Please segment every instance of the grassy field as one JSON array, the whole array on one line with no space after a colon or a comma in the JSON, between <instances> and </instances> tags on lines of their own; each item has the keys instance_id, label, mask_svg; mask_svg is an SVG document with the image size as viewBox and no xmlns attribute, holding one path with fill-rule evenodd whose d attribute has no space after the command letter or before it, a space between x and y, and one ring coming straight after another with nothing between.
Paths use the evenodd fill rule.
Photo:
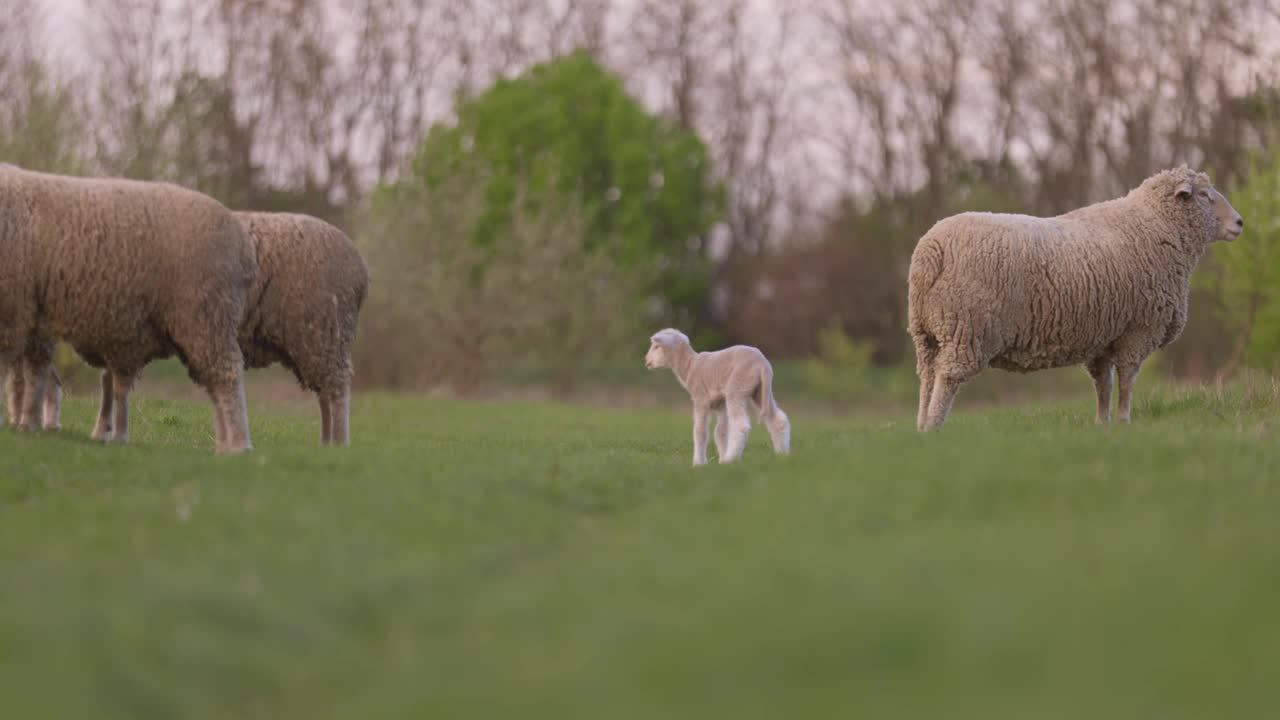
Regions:
<instances>
[{"instance_id":1,"label":"grassy field","mask_svg":"<svg viewBox=\"0 0 1280 720\"><path fill-rule=\"evenodd\" d=\"M373 395L357 397L350 451L319 450L311 405L256 403L252 455L213 458L208 405L139 393L130 447L98 447L86 439L92 404L83 396L68 399L64 432L50 437L0 431L0 712L11 718L801 718L1254 718L1280 713L1280 437L1280 401L1270 387L1215 393L1146 388L1135 408L1136 426L1106 430L1091 425L1091 400L999 411L960 406L943 433L919 437L907 415L835 418L793 409L795 455L774 459L758 429L742 465L691 469L688 415L670 410L591 409L546 403L478 403Z\"/></svg>"}]
</instances>

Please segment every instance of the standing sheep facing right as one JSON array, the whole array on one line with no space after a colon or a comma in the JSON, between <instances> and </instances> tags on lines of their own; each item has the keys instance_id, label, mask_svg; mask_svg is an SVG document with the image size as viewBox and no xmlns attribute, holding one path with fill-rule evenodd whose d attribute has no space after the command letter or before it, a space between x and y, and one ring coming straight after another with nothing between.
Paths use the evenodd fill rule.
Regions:
<instances>
[{"instance_id":1,"label":"standing sheep facing right","mask_svg":"<svg viewBox=\"0 0 1280 720\"><path fill-rule=\"evenodd\" d=\"M909 330L915 344L920 385L918 430L936 430L945 420L959 387L989 366L1021 373L1082 363L1095 383L1098 423L1109 421L1113 372L1118 382L1118 417L1123 423L1130 420L1132 390L1140 365L1153 352L1177 339L1187 322L1190 278L1209 243L1235 239L1243 232L1244 220L1204 175L1184 166L1151 176L1123 198L1102 202L1052 218L986 213L965 213L939 221L919 242L912 255L909 273Z\"/></svg>"}]
</instances>

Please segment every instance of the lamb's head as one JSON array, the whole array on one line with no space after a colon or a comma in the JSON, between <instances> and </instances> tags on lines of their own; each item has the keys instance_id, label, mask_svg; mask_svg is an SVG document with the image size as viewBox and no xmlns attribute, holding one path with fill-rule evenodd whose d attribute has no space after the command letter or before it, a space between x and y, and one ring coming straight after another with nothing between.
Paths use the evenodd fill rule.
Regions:
<instances>
[{"instance_id":1,"label":"lamb's head","mask_svg":"<svg viewBox=\"0 0 1280 720\"><path fill-rule=\"evenodd\" d=\"M1213 185L1207 174L1193 171L1184 165L1153 176L1143 183L1143 188L1154 195L1177 217L1184 220L1191 225L1204 244L1222 240L1233 241L1243 233L1244 220L1228 201Z\"/></svg>"},{"instance_id":2,"label":"lamb's head","mask_svg":"<svg viewBox=\"0 0 1280 720\"><path fill-rule=\"evenodd\" d=\"M683 333L671 327L660 331L651 336L651 345L645 357L645 366L649 369L657 369L671 366L676 352L683 348L691 348L690 339Z\"/></svg>"}]
</instances>

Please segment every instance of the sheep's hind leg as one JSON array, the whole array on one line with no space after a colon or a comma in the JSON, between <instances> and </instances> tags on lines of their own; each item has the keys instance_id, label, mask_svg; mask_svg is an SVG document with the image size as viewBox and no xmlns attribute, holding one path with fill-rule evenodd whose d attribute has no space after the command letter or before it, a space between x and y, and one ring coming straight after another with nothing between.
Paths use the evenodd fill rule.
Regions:
<instances>
[{"instance_id":1,"label":"sheep's hind leg","mask_svg":"<svg viewBox=\"0 0 1280 720\"><path fill-rule=\"evenodd\" d=\"M63 395L63 390L61 380L55 370L51 368L49 372L49 383L45 394L42 411L42 428L47 431L56 431L61 430L60 417L60 412Z\"/></svg>"},{"instance_id":2,"label":"sheep's hind leg","mask_svg":"<svg viewBox=\"0 0 1280 720\"><path fill-rule=\"evenodd\" d=\"M785 412L775 406L772 414L764 418L764 423L769 432L775 453L780 454L788 454L790 450L790 441L791 429L789 419Z\"/></svg>"},{"instance_id":3,"label":"sheep's hind leg","mask_svg":"<svg viewBox=\"0 0 1280 720\"><path fill-rule=\"evenodd\" d=\"M751 422L747 404L747 397L727 398L725 411L728 421L728 435L726 452L719 462L726 463L736 461L743 455L751 427Z\"/></svg>"},{"instance_id":4,"label":"sheep's hind leg","mask_svg":"<svg viewBox=\"0 0 1280 720\"><path fill-rule=\"evenodd\" d=\"M21 399L21 414L17 424L18 428L25 431L35 430L40 426L45 394L52 368L49 362L37 359L33 360L24 359L21 364L21 371L23 375L23 393Z\"/></svg>"},{"instance_id":5,"label":"sheep's hind leg","mask_svg":"<svg viewBox=\"0 0 1280 720\"><path fill-rule=\"evenodd\" d=\"M317 393L321 421L320 444L323 446L330 444L332 437L332 422L330 402L328 397L322 393Z\"/></svg>"},{"instance_id":6,"label":"sheep's hind leg","mask_svg":"<svg viewBox=\"0 0 1280 720\"><path fill-rule=\"evenodd\" d=\"M1110 411L1114 366L1109 358L1098 358L1084 365L1094 383L1097 399L1096 424L1107 424L1110 420Z\"/></svg>"},{"instance_id":7,"label":"sheep's hind leg","mask_svg":"<svg viewBox=\"0 0 1280 720\"><path fill-rule=\"evenodd\" d=\"M215 386L208 391L215 410L215 429L221 422L222 428L223 442L216 444L215 453L224 454L244 452L252 449L250 438L244 387L242 376L237 376L230 386Z\"/></svg>"},{"instance_id":8,"label":"sheep's hind leg","mask_svg":"<svg viewBox=\"0 0 1280 720\"><path fill-rule=\"evenodd\" d=\"M329 396L329 444L336 446L345 446L349 444L349 416L350 394L349 387L344 387L335 393Z\"/></svg>"},{"instance_id":9,"label":"sheep's hind leg","mask_svg":"<svg viewBox=\"0 0 1280 720\"><path fill-rule=\"evenodd\" d=\"M1116 362L1116 374L1118 390L1117 419L1123 423L1129 423L1131 419L1131 413L1132 391L1141 365L1140 361Z\"/></svg>"},{"instance_id":10,"label":"sheep's hind leg","mask_svg":"<svg viewBox=\"0 0 1280 720\"><path fill-rule=\"evenodd\" d=\"M937 346L935 341L929 336L919 335L914 337L917 360L917 373L920 380L919 401L917 419L917 429L924 432L927 428L930 412L930 404L935 383Z\"/></svg>"},{"instance_id":11,"label":"sheep's hind leg","mask_svg":"<svg viewBox=\"0 0 1280 720\"><path fill-rule=\"evenodd\" d=\"M91 436L93 440L104 442L110 442L113 434L112 416L113 412L113 384L111 371L104 369L101 374L100 382L101 392L99 412Z\"/></svg>"},{"instance_id":12,"label":"sheep's hind leg","mask_svg":"<svg viewBox=\"0 0 1280 720\"><path fill-rule=\"evenodd\" d=\"M727 450L728 426L727 415L723 408L713 413L715 425L713 434L718 460L722 460Z\"/></svg>"}]
</instances>

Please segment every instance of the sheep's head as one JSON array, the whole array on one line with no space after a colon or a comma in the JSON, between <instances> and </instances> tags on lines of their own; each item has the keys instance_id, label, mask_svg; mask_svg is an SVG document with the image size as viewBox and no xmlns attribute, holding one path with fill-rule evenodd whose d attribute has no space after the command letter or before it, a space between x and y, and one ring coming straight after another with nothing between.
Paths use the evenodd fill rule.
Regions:
<instances>
[{"instance_id":1,"label":"sheep's head","mask_svg":"<svg viewBox=\"0 0 1280 720\"><path fill-rule=\"evenodd\" d=\"M1207 174L1193 171L1184 165L1178 168L1156 176L1151 180L1164 179L1163 183L1157 182L1156 186L1171 195L1176 205L1195 218L1205 231L1205 242L1215 242L1220 240L1233 241L1243 233L1244 220L1228 201L1213 185Z\"/></svg>"},{"instance_id":2,"label":"sheep's head","mask_svg":"<svg viewBox=\"0 0 1280 720\"><path fill-rule=\"evenodd\" d=\"M682 347L690 347L690 340L684 333L672 328L666 328L651 336L651 345L645 357L645 366L649 369L657 369L667 367L671 367L674 351Z\"/></svg>"},{"instance_id":3,"label":"sheep's head","mask_svg":"<svg viewBox=\"0 0 1280 720\"><path fill-rule=\"evenodd\" d=\"M1217 189L1205 173L1194 173L1194 177L1186 179L1175 188L1174 195L1182 202L1196 202L1200 209L1212 214L1217 227L1217 236L1213 240L1233 241L1244 232L1244 220Z\"/></svg>"}]
</instances>

